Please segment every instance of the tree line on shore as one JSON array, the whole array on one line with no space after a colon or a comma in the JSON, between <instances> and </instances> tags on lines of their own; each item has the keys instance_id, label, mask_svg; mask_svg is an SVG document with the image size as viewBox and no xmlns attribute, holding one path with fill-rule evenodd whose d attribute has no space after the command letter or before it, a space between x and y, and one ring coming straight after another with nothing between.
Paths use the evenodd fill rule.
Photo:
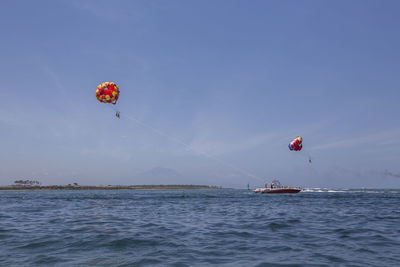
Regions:
<instances>
[{"instance_id":1,"label":"tree line on shore","mask_svg":"<svg viewBox=\"0 0 400 267\"><path fill-rule=\"evenodd\" d=\"M41 182L34 180L24 180L23 179L14 181L15 185L5 186L0 186L0 190L66 190L85 190L108 189L223 189L219 186L197 185L160 185L106 185L108 186L100 185L95 186L85 185L79 185L76 183L65 185L42 185Z\"/></svg>"},{"instance_id":2,"label":"tree line on shore","mask_svg":"<svg viewBox=\"0 0 400 267\"><path fill-rule=\"evenodd\" d=\"M22 180L16 180L13 182L17 185L27 185L34 186L32 185L40 186L41 184L42 183L36 180L24 180L20 179Z\"/></svg>"}]
</instances>

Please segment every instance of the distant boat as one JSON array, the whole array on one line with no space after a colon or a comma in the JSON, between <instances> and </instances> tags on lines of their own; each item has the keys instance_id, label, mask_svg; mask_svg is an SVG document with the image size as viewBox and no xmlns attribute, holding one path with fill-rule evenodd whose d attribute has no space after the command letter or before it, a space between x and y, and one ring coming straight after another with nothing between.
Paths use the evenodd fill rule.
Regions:
<instances>
[{"instance_id":1,"label":"distant boat","mask_svg":"<svg viewBox=\"0 0 400 267\"><path fill-rule=\"evenodd\" d=\"M298 187L283 187L278 180L274 180L271 184L271 185L269 188L267 183L264 188L257 188L253 191L256 193L276 194L289 193L299 193L302 189Z\"/></svg>"},{"instance_id":2,"label":"distant boat","mask_svg":"<svg viewBox=\"0 0 400 267\"><path fill-rule=\"evenodd\" d=\"M257 188L253 191L256 193L265 193L272 194L289 193L298 193L303 189L299 188L288 187L285 187L281 188L272 188L274 189L268 188Z\"/></svg>"}]
</instances>

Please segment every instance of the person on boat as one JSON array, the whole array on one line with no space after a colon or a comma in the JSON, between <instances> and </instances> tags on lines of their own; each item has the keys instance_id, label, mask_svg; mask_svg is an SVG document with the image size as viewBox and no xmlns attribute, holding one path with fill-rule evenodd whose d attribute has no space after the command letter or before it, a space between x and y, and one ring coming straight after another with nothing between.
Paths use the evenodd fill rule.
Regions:
<instances>
[{"instance_id":1,"label":"person on boat","mask_svg":"<svg viewBox=\"0 0 400 267\"><path fill-rule=\"evenodd\" d=\"M266 188L268 188L268 184L266 182L265 187Z\"/></svg>"},{"instance_id":2,"label":"person on boat","mask_svg":"<svg viewBox=\"0 0 400 267\"><path fill-rule=\"evenodd\" d=\"M274 187L274 183L271 183L271 186L270 186L272 190Z\"/></svg>"}]
</instances>

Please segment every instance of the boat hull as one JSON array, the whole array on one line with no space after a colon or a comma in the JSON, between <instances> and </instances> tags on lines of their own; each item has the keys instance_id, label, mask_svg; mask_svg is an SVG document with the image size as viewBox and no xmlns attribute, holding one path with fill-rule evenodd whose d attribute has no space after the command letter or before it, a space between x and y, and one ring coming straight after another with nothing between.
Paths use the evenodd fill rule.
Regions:
<instances>
[{"instance_id":1,"label":"boat hull","mask_svg":"<svg viewBox=\"0 0 400 267\"><path fill-rule=\"evenodd\" d=\"M297 189L293 188L294 189L276 189L266 190L260 193L270 194L274 194L291 193L298 193L302 190L301 189Z\"/></svg>"},{"instance_id":2,"label":"boat hull","mask_svg":"<svg viewBox=\"0 0 400 267\"><path fill-rule=\"evenodd\" d=\"M255 193L268 194L283 194L298 193L302 190L299 188L272 188L274 189L266 188L258 188L254 190Z\"/></svg>"}]
</instances>

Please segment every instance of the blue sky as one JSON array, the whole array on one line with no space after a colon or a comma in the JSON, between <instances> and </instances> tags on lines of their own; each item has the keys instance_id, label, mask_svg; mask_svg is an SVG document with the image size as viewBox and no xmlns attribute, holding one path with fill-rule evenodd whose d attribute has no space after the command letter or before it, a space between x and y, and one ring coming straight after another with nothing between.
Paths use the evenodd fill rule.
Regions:
<instances>
[{"instance_id":1,"label":"blue sky","mask_svg":"<svg viewBox=\"0 0 400 267\"><path fill-rule=\"evenodd\" d=\"M20 178L41 180L43 184L111 184L178 183L218 185L239 188L262 185L263 181L278 177L282 183L307 187L400 187L400 178L392 174L400 174L400 123L399 86L400 68L399 1L174 1L1 1L0 56L0 135L2 142L0 153L0 184L7 185ZM121 120L116 119L112 108L97 101L94 94L97 85L105 81L114 81L120 86L121 94L118 106L121 112ZM286 145L299 134L304 137L304 151L291 153ZM314 161L308 165L309 154Z\"/></svg>"}]
</instances>

